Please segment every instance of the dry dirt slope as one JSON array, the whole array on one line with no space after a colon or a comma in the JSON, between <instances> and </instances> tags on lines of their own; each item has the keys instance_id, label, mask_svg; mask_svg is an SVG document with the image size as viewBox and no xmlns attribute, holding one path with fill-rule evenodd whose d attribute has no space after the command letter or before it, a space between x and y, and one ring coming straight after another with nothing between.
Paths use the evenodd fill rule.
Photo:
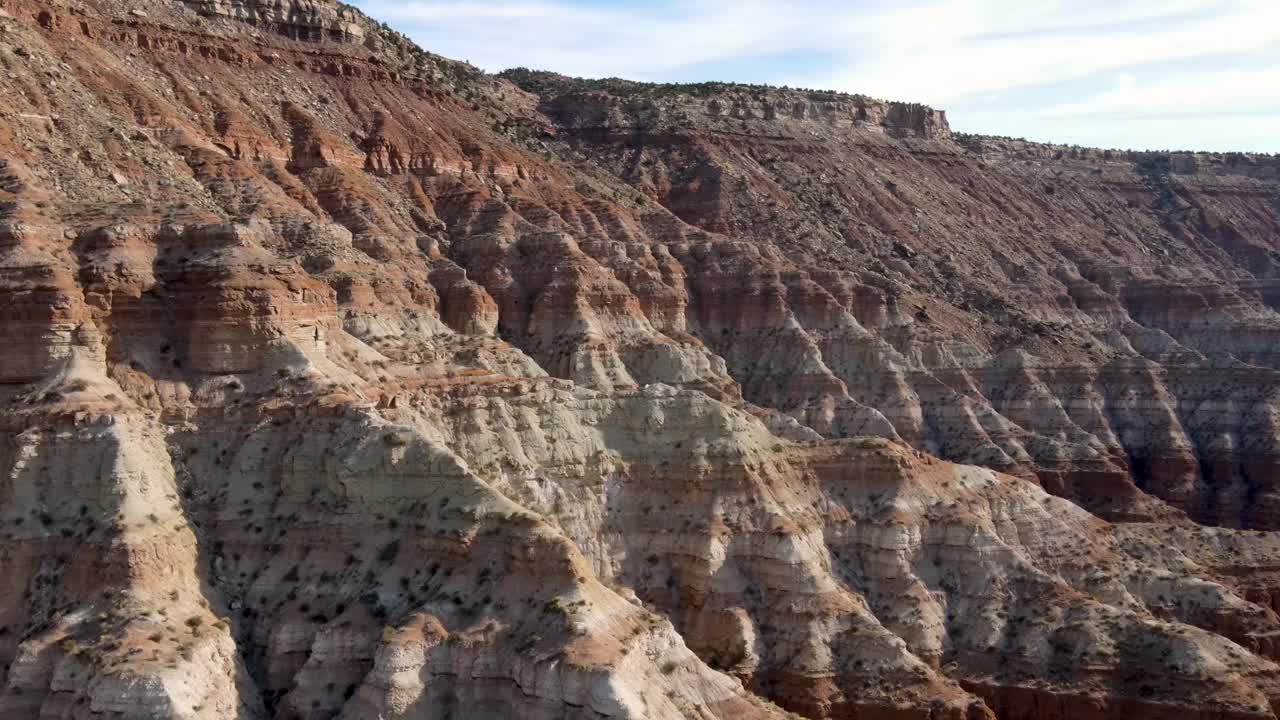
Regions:
<instances>
[{"instance_id":1,"label":"dry dirt slope","mask_svg":"<svg viewBox=\"0 0 1280 720\"><path fill-rule=\"evenodd\" d=\"M1276 328L1280 163L1268 157L1112 153L952 135L940 111L856 96L720 85L657 86L579 81L520 70L497 78L425 52L347 7L325 1L0 2L0 561L0 718L768 718L1273 718L1280 695L1280 516L1277 511Z\"/></svg>"}]
</instances>

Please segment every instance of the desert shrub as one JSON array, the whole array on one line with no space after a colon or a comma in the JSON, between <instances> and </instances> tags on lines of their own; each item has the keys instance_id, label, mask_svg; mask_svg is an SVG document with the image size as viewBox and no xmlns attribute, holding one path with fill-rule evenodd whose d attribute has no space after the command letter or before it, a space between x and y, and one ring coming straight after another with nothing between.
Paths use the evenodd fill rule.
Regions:
<instances>
[{"instance_id":1,"label":"desert shrub","mask_svg":"<svg viewBox=\"0 0 1280 720\"><path fill-rule=\"evenodd\" d=\"M389 563L395 560L398 555L400 548L400 540L396 539L384 546L378 553L378 560L383 563Z\"/></svg>"}]
</instances>

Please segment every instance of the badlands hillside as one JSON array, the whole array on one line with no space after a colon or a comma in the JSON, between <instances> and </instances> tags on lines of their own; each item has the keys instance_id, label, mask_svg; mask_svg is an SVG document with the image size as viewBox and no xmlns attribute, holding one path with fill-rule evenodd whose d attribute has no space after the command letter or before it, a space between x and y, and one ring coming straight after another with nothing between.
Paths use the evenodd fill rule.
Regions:
<instances>
[{"instance_id":1,"label":"badlands hillside","mask_svg":"<svg viewBox=\"0 0 1280 720\"><path fill-rule=\"evenodd\" d=\"M1101 151L951 133L942 111L854 95L717 84L674 86L579 80L519 69L496 77L421 50L401 35L332 0L0 0L0 718L214 720L660 719L1057 720L1264 720L1280 709L1280 157Z\"/></svg>"}]
</instances>

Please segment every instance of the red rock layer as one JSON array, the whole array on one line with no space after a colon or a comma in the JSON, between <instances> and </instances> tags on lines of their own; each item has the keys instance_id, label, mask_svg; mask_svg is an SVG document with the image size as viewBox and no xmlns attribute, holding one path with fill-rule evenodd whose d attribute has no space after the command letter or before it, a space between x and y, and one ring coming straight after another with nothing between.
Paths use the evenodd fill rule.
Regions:
<instances>
[{"instance_id":1,"label":"red rock layer","mask_svg":"<svg viewBox=\"0 0 1280 720\"><path fill-rule=\"evenodd\" d=\"M1109 154L952 135L938 110L853 96L715 86L594 85L523 72L510 77L539 94L427 53L347 6L326 2L38 2L0 1L0 159L0 571L0 715L17 717L546 718L985 718L1119 716L1269 718L1280 695L1277 535L1195 524L1273 527L1274 397L1274 162L1264 158Z\"/></svg>"},{"instance_id":2,"label":"red rock layer","mask_svg":"<svg viewBox=\"0 0 1280 720\"><path fill-rule=\"evenodd\" d=\"M1203 522L1271 528L1276 435L1269 417L1276 385L1272 288L1279 266L1280 217L1273 202L1280 166L1270 157L1096 151L935 132L893 123L895 104L876 123L859 120L866 98L735 86L662 86L577 80L516 70L503 76L543 94L540 107L557 126L557 141L590 159L690 224L734 237L747 256L728 262L735 250L680 259L693 283L690 308L698 336L724 357L747 400L784 411L828 437L877 433L953 459L1040 478L1050 489L1114 519L1169 517L1165 503ZM818 105L822 112L777 113L767 107ZM884 416L869 425L863 405Z\"/></svg>"}]
</instances>

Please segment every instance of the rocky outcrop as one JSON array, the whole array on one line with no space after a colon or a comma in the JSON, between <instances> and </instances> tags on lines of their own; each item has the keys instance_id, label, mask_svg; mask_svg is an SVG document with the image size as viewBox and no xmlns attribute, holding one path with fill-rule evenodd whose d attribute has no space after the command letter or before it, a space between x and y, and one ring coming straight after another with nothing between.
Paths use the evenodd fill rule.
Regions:
<instances>
[{"instance_id":1,"label":"rocky outcrop","mask_svg":"<svg viewBox=\"0 0 1280 720\"><path fill-rule=\"evenodd\" d=\"M951 134L941 111L849 95L727 85L655 86L512 71L502 80L424 51L339 2L0 1L0 216L0 681L0 716L96 718L774 718L1273 717L1280 692L1276 475L1275 160L1263 157L1108 153Z\"/></svg>"},{"instance_id":2,"label":"rocky outcrop","mask_svg":"<svg viewBox=\"0 0 1280 720\"><path fill-rule=\"evenodd\" d=\"M769 88L718 83L660 86L615 79L590 81L520 68L503 72L502 77L544 98L539 108L563 128L599 136L645 133L661 134L675 127L698 127L710 132L734 134L753 121L762 121L775 129L799 133L808 125L819 125L831 130L856 130L880 133L899 138L947 140L952 136L944 112L919 104L878 100L865 96L824 91Z\"/></svg>"},{"instance_id":3,"label":"rocky outcrop","mask_svg":"<svg viewBox=\"0 0 1280 720\"><path fill-rule=\"evenodd\" d=\"M290 0L284 3L277 0L182 0L186 5L202 15L230 19L271 29L294 40L317 42L359 42L363 39L370 21L351 6L323 0Z\"/></svg>"},{"instance_id":4,"label":"rocky outcrop","mask_svg":"<svg viewBox=\"0 0 1280 720\"><path fill-rule=\"evenodd\" d=\"M895 141L862 124L796 122L794 115L649 111L751 97L754 103L784 103L796 91L730 86L657 86L513 71L507 77L538 93L563 145L592 159L641 193L707 233L732 235L735 241L706 235L701 255L682 254L680 240L669 244L693 283L688 313L702 322L694 332L724 359L747 400L785 412L830 438L872 433L901 440L925 451L1022 475L1111 519L1192 518L1230 526L1273 527L1270 470L1277 447L1267 416L1275 386L1271 286L1277 266L1274 157L1136 153L1045 145L929 131L928 113L886 108L884 118L925 118L916 130L896 121Z\"/></svg>"}]
</instances>

